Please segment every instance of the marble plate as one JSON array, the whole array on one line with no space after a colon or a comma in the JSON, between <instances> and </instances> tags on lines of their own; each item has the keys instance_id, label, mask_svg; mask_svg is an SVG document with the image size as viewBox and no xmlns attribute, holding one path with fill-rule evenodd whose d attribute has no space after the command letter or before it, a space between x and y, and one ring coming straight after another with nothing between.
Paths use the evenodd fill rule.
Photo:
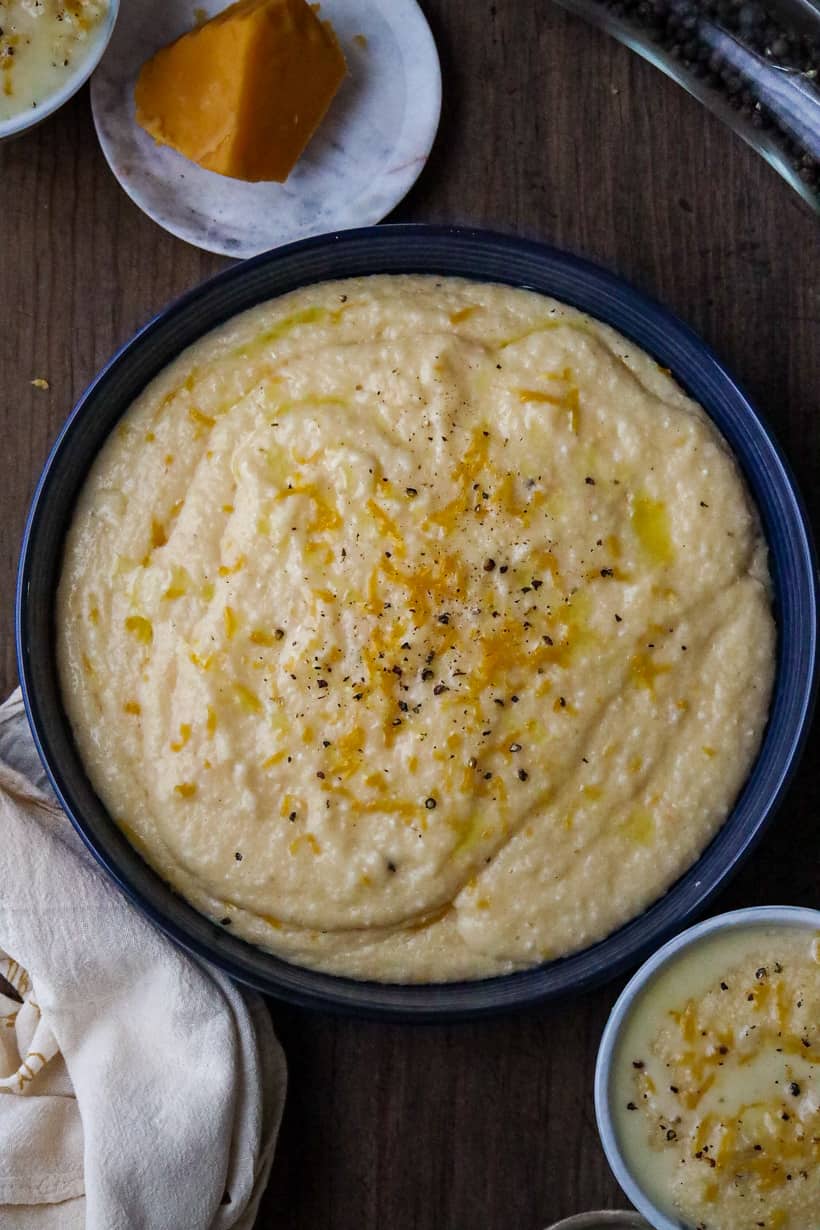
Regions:
<instances>
[{"instance_id":1,"label":"marble plate","mask_svg":"<svg viewBox=\"0 0 820 1230\"><path fill-rule=\"evenodd\" d=\"M250 184L203 170L174 151L159 146L136 124L133 91L140 65L158 49L194 26L203 15L211 16L227 7L227 0L122 0L119 20L109 48L92 81L91 96L95 126L106 159L124 190L156 223L185 241L210 251L243 259L297 238L378 222L404 197L424 167L437 130L441 104L441 75L434 39L416 0L322 0L321 14L333 23L350 71L324 119L287 182Z\"/></svg>"}]
</instances>

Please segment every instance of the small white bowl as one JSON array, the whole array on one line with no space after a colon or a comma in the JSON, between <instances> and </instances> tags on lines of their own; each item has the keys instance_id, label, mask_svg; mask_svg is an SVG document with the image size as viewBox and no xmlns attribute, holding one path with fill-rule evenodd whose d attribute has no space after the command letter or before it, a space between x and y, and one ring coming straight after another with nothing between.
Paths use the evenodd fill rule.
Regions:
<instances>
[{"instance_id":1,"label":"small white bowl","mask_svg":"<svg viewBox=\"0 0 820 1230\"><path fill-rule=\"evenodd\" d=\"M4 120L0 120L0 142L18 136L36 126L63 106L86 82L100 62L113 33L119 12L120 0L108 0L109 8L99 30L95 32L93 46L88 55L79 57L76 66L66 78L60 89L49 95L34 108L29 108Z\"/></svg>"},{"instance_id":2,"label":"small white bowl","mask_svg":"<svg viewBox=\"0 0 820 1230\"><path fill-rule=\"evenodd\" d=\"M620 1145L613 1108L612 1071L613 1060L622 1031L637 999L661 970L681 956L683 952L718 932L728 932L755 926L779 925L820 929L820 911L802 907L769 906L742 909L714 917L684 931L666 944L644 963L627 985L614 1006L602 1036L596 1064L594 1091L595 1110L599 1134L610 1168L626 1196L655 1230L693 1230L679 1218L672 1218L655 1204L638 1182L626 1160Z\"/></svg>"},{"instance_id":3,"label":"small white bowl","mask_svg":"<svg viewBox=\"0 0 820 1230\"><path fill-rule=\"evenodd\" d=\"M602 1210L587 1212L575 1215L552 1225L546 1230L614 1230L617 1226L621 1230L652 1230L649 1225L637 1212L622 1210Z\"/></svg>"}]
</instances>

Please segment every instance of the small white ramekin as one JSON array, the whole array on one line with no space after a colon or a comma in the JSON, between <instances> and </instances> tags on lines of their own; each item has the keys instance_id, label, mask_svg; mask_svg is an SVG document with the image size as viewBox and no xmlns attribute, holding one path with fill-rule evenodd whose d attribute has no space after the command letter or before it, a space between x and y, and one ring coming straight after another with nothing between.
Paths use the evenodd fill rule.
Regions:
<instances>
[{"instance_id":1,"label":"small white ramekin","mask_svg":"<svg viewBox=\"0 0 820 1230\"><path fill-rule=\"evenodd\" d=\"M547 1230L617 1230L652 1230L648 1223L636 1212L623 1210L601 1210L587 1212L575 1215L552 1225Z\"/></svg>"},{"instance_id":2,"label":"small white ramekin","mask_svg":"<svg viewBox=\"0 0 820 1230\"><path fill-rule=\"evenodd\" d=\"M35 108L31 108L0 121L0 142L18 136L39 124L63 106L85 83L98 65L111 39L119 12L120 0L108 0L109 7L101 30L95 34L95 44L90 54L79 58L76 66L64 81L60 89L49 95Z\"/></svg>"},{"instance_id":3,"label":"small white ramekin","mask_svg":"<svg viewBox=\"0 0 820 1230\"><path fill-rule=\"evenodd\" d=\"M776 925L820 929L820 911L801 907L767 906L742 909L711 918L686 930L671 940L646 961L630 981L616 1002L603 1033L597 1059L594 1088L595 1111L600 1139L613 1174L626 1196L655 1230L692 1230L682 1220L673 1218L657 1207L640 1185L629 1167L621 1150L613 1112L612 1079L613 1059L622 1030L636 1001L659 972L687 950L716 933L734 931L757 925L769 926Z\"/></svg>"}]
</instances>

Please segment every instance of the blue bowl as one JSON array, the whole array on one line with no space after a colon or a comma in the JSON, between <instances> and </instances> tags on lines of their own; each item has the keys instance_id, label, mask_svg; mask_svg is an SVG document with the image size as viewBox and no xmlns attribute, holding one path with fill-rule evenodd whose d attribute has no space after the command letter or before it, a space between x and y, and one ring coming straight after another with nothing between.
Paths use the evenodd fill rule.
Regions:
<instances>
[{"instance_id":1,"label":"blue bowl","mask_svg":"<svg viewBox=\"0 0 820 1230\"><path fill-rule=\"evenodd\" d=\"M594 986L635 965L705 906L758 841L785 790L804 740L812 707L816 651L815 565L807 520L792 478L771 435L738 386L703 342L676 318L617 277L578 258L533 242L470 229L402 225L348 231L300 241L235 265L166 308L119 351L88 388L64 425L38 482L25 530L18 576L16 616L18 667L27 713L42 761L63 807L94 855L138 907L179 943L260 990L293 1003L342 1012L419 1021L459 1019L508 1011ZM758 506L769 546L779 638L776 682L769 721L760 754L729 818L695 865L643 914L587 950L519 973L473 982L405 986L359 981L323 974L290 964L227 933L188 905L144 863L109 817L86 776L63 709L55 660L54 609L64 535L80 488L104 440L145 385L196 339L236 314L266 300L314 282L375 273L433 273L509 284L551 295L606 322L652 354L708 412L733 449Z\"/></svg>"}]
</instances>

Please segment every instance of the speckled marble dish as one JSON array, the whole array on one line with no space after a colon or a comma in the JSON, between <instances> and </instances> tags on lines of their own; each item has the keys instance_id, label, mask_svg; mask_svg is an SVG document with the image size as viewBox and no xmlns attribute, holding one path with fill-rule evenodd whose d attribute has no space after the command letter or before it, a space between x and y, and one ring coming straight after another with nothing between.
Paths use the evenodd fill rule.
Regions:
<instances>
[{"instance_id":1,"label":"speckled marble dish","mask_svg":"<svg viewBox=\"0 0 820 1230\"><path fill-rule=\"evenodd\" d=\"M122 0L117 30L92 83L91 98L96 129L106 160L128 196L160 226L195 246L240 259L293 240L379 221L403 198L424 167L437 130L441 104L441 75L434 39L416 0L322 0L321 15L332 22L348 63L349 75L287 183L248 184L204 170L170 149L159 146L136 124L133 89L141 65L159 48L193 27L204 14L209 17L226 8L229 0Z\"/></svg>"}]
</instances>

